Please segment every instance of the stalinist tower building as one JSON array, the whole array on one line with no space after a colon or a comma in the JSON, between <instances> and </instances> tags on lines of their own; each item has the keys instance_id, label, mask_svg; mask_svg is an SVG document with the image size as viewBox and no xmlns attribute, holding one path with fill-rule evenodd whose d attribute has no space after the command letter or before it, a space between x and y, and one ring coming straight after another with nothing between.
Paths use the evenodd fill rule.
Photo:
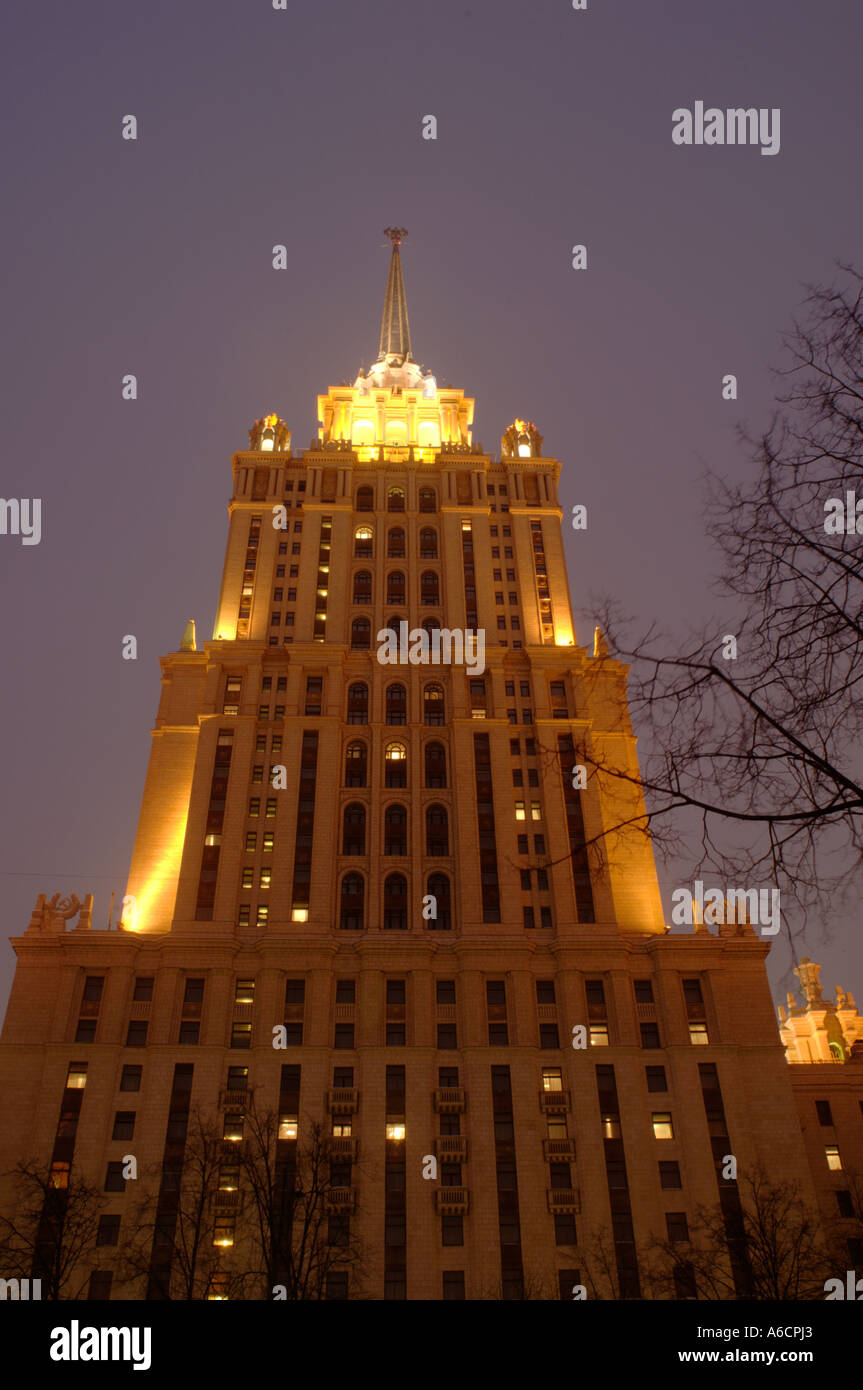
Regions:
<instances>
[{"instance_id":1,"label":"stalinist tower building","mask_svg":"<svg viewBox=\"0 0 863 1390\"><path fill-rule=\"evenodd\" d=\"M0 1173L29 1158L42 1164L60 1201L82 1174L105 1195L81 1298L180 1298L176 1235L189 1152L201 1118L218 1127L219 1158L206 1204L208 1259L194 1297L278 1297L290 1279L255 1247L255 1194L244 1162L262 1116L276 1116L270 1157L295 1239L299 1188L315 1143L323 1145L320 1279L309 1296L400 1300L562 1298L645 1294L641 1251L654 1238L681 1248L669 1296L688 1297L686 1250L696 1207L712 1205L733 1225L741 1195L724 1159L814 1188L763 965L770 945L747 924L672 934L665 925L638 783L635 744L625 697L626 668L609 656L602 634L576 633L565 566L559 486L564 463L546 453L536 424L519 417L504 427L498 454L472 437L474 400L415 361L400 254L404 231L394 228L379 345L373 366L318 397L319 436L301 450L278 413L262 415L233 459L227 544L213 636L198 646L193 624L161 665L161 690L121 926L108 932L90 929L91 904L39 899L27 930L14 938L17 972L0 1045ZM135 1284L125 1256L144 1228L135 1211L151 1184L154 1239ZM4 1177L0 1209L8 1214L14 1191ZM513 414L535 414L535 403L515 399Z\"/></svg>"}]
</instances>

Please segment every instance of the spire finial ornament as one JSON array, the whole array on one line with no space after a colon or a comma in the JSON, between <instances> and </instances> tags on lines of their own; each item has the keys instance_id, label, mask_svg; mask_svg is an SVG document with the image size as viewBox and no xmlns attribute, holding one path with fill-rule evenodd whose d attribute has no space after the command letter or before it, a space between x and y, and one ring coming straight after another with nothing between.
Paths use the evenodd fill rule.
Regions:
<instances>
[{"instance_id":1,"label":"spire finial ornament","mask_svg":"<svg viewBox=\"0 0 863 1390\"><path fill-rule=\"evenodd\" d=\"M382 319L378 361L384 361L389 365L401 366L406 362L412 362L409 326L405 291L401 267L399 248L407 233L405 228L391 227L383 231L393 244Z\"/></svg>"}]
</instances>

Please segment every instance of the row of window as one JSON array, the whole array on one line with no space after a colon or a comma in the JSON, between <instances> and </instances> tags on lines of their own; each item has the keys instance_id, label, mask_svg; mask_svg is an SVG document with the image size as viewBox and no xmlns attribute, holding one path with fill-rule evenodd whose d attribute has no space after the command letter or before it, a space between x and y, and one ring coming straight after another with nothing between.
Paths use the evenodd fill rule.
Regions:
<instances>
[{"instance_id":1,"label":"row of window","mask_svg":"<svg viewBox=\"0 0 863 1390\"><path fill-rule=\"evenodd\" d=\"M372 527L364 525L356 528L354 535L354 558L373 558L374 533ZM402 527L389 528L386 537L386 558L406 558L406 533ZM419 533L419 557L425 559L438 558L438 534L434 528L422 528Z\"/></svg>"},{"instance_id":2,"label":"row of window","mask_svg":"<svg viewBox=\"0 0 863 1390\"><path fill-rule=\"evenodd\" d=\"M386 511L391 512L404 512L406 508L406 497L404 488L397 486L390 486L386 493ZM355 511L375 511L374 487L367 485L358 487L355 498ZM418 510L425 513L436 512L438 508L436 489L429 487L421 487L418 492Z\"/></svg>"}]
</instances>

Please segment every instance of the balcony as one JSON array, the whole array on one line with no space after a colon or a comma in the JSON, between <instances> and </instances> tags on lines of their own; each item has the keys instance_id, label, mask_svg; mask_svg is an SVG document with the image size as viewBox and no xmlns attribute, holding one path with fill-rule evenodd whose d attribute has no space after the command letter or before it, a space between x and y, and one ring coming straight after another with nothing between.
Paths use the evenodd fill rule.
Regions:
<instances>
[{"instance_id":1,"label":"balcony","mask_svg":"<svg viewBox=\"0 0 863 1390\"><path fill-rule=\"evenodd\" d=\"M221 1108L244 1109L248 1103L249 1093L246 1089L242 1090L226 1090L220 1091L220 1099L219 1103Z\"/></svg>"},{"instance_id":2,"label":"balcony","mask_svg":"<svg viewBox=\"0 0 863 1390\"><path fill-rule=\"evenodd\" d=\"M576 1189L556 1189L547 1191L548 1211L553 1214L579 1213L581 1209L580 1202L580 1192Z\"/></svg>"},{"instance_id":3,"label":"balcony","mask_svg":"<svg viewBox=\"0 0 863 1390\"><path fill-rule=\"evenodd\" d=\"M326 1146L329 1156L350 1159L353 1163L357 1158L357 1138L329 1136L326 1142Z\"/></svg>"},{"instance_id":4,"label":"balcony","mask_svg":"<svg viewBox=\"0 0 863 1390\"><path fill-rule=\"evenodd\" d=\"M351 1187L330 1187L325 1194L325 1201L328 1208L332 1210L352 1210L356 1204L356 1190Z\"/></svg>"},{"instance_id":5,"label":"balcony","mask_svg":"<svg viewBox=\"0 0 863 1390\"><path fill-rule=\"evenodd\" d=\"M651 1021L655 1020L657 1016L655 1003L652 1002L648 1003L636 1003L636 1015L639 1020L647 1020Z\"/></svg>"},{"instance_id":6,"label":"balcony","mask_svg":"<svg viewBox=\"0 0 863 1390\"><path fill-rule=\"evenodd\" d=\"M330 1114L352 1114L358 1110L358 1090L354 1088L335 1088L328 1091L327 1096L327 1106Z\"/></svg>"},{"instance_id":7,"label":"balcony","mask_svg":"<svg viewBox=\"0 0 863 1390\"><path fill-rule=\"evenodd\" d=\"M570 1096L567 1090L541 1090L539 1094L539 1102L541 1111L546 1114L551 1113L562 1113L570 1110Z\"/></svg>"},{"instance_id":8,"label":"balcony","mask_svg":"<svg viewBox=\"0 0 863 1390\"><path fill-rule=\"evenodd\" d=\"M449 1215L466 1214L469 1209L469 1194L467 1189L459 1187L441 1187L436 1190L435 1194L436 1210L438 1215Z\"/></svg>"},{"instance_id":9,"label":"balcony","mask_svg":"<svg viewBox=\"0 0 863 1390\"><path fill-rule=\"evenodd\" d=\"M553 1022L557 1020L557 1008L556 1004L540 1004L538 1007L538 1016L540 1021L551 1021Z\"/></svg>"},{"instance_id":10,"label":"balcony","mask_svg":"<svg viewBox=\"0 0 863 1390\"><path fill-rule=\"evenodd\" d=\"M435 1138L435 1152L440 1161L453 1162L467 1162L467 1138L462 1135L440 1135Z\"/></svg>"},{"instance_id":11,"label":"balcony","mask_svg":"<svg viewBox=\"0 0 863 1390\"><path fill-rule=\"evenodd\" d=\"M253 1003L234 1003L233 1017L234 1021L243 1021L247 1022L252 1020L253 1007Z\"/></svg>"},{"instance_id":12,"label":"balcony","mask_svg":"<svg viewBox=\"0 0 863 1390\"><path fill-rule=\"evenodd\" d=\"M465 1093L464 1088L440 1088L433 1092L434 1108L437 1113L462 1113L465 1109Z\"/></svg>"},{"instance_id":13,"label":"balcony","mask_svg":"<svg viewBox=\"0 0 863 1390\"><path fill-rule=\"evenodd\" d=\"M238 1211L242 1206L242 1194L237 1190L217 1190L213 1195L213 1205L220 1210L231 1210Z\"/></svg>"},{"instance_id":14,"label":"balcony","mask_svg":"<svg viewBox=\"0 0 863 1390\"><path fill-rule=\"evenodd\" d=\"M575 1139L568 1138L544 1139L543 1144L544 1157L546 1161L563 1161L574 1162L576 1158L576 1152Z\"/></svg>"}]
</instances>

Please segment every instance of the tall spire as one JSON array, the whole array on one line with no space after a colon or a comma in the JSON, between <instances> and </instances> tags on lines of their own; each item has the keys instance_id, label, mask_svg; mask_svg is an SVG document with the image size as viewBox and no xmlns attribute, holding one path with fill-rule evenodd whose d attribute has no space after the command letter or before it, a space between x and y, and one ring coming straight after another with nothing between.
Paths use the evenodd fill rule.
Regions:
<instances>
[{"instance_id":1,"label":"tall spire","mask_svg":"<svg viewBox=\"0 0 863 1390\"><path fill-rule=\"evenodd\" d=\"M407 232L404 228L388 228L383 232L392 241L392 251L384 304L378 360L389 362L396 358L399 365L405 362L412 362L409 326L405 291L400 258L399 247Z\"/></svg>"}]
</instances>

